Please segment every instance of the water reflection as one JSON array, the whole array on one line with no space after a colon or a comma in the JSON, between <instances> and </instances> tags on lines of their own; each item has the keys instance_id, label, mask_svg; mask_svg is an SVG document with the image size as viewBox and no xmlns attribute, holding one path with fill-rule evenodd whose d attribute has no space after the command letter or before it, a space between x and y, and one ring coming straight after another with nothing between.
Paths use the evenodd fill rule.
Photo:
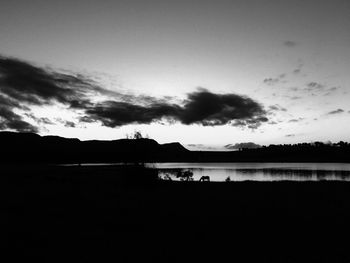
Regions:
<instances>
[{"instance_id":1,"label":"water reflection","mask_svg":"<svg viewBox=\"0 0 350 263\"><path fill-rule=\"evenodd\" d=\"M176 180L175 174L180 170L189 170L193 172L195 181L198 181L201 176L210 176L211 181L223 181L227 180L236 181L244 181L248 180L259 181L279 181L283 180L300 181L312 181L331 180L350 181L350 164L315 164L315 163L296 165L298 164L274 164L270 165L253 163L249 164L218 164L212 165L204 164L201 168L199 164L194 164L184 163L182 167L179 163L175 164L161 164L160 166L152 165L159 170L159 175L164 178L166 176Z\"/></svg>"}]
</instances>

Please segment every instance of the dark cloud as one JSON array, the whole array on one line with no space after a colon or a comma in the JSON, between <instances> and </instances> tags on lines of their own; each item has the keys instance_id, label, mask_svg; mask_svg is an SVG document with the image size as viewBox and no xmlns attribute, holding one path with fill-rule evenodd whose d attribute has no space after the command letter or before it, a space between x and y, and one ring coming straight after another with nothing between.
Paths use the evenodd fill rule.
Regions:
<instances>
[{"instance_id":1,"label":"dark cloud","mask_svg":"<svg viewBox=\"0 0 350 263\"><path fill-rule=\"evenodd\" d=\"M0 89L2 94L6 94L10 98L23 103L32 104L36 105L49 104L55 101L68 104L75 99L80 99L82 95L86 94L88 87L92 85L81 76L75 76L66 74L56 73L37 67L25 62L14 59L0 57Z\"/></svg>"},{"instance_id":2,"label":"dark cloud","mask_svg":"<svg viewBox=\"0 0 350 263\"><path fill-rule=\"evenodd\" d=\"M261 148L261 145L251 142L246 142L242 143L230 144L224 146L226 149L231 150L248 149L252 149Z\"/></svg>"},{"instance_id":3,"label":"dark cloud","mask_svg":"<svg viewBox=\"0 0 350 263\"><path fill-rule=\"evenodd\" d=\"M115 127L134 123L143 124L148 124L157 121L161 120L163 118L173 116L178 116L180 111L180 107L176 105L173 105L161 103L153 104L145 106L137 105L126 102L109 101L105 101L85 110L85 112L87 115L81 118L80 121L89 123L99 121L105 126L110 127Z\"/></svg>"},{"instance_id":4,"label":"dark cloud","mask_svg":"<svg viewBox=\"0 0 350 263\"><path fill-rule=\"evenodd\" d=\"M8 129L20 131L33 131L37 132L38 128L24 121L23 117L13 112L17 109L23 110L30 114L30 106L35 105L48 105L59 102L70 106L74 106L73 102L76 100L82 100L91 92L99 92L98 88L93 87L89 81L81 76L77 76L53 72L40 68L19 60L0 56L0 83L1 129L4 130ZM38 118L33 118L27 115L39 124L42 123L49 124Z\"/></svg>"},{"instance_id":5,"label":"dark cloud","mask_svg":"<svg viewBox=\"0 0 350 263\"><path fill-rule=\"evenodd\" d=\"M206 126L211 126L229 124L236 126L246 126L250 128L256 128L263 122L267 122L266 114L261 105L250 98L234 94L215 94L203 89L199 89L196 91L188 94L187 98L182 105L167 103L163 101L155 101L145 106L132 104L125 102L107 101L98 104L91 108L86 109L86 114L83 118L89 122L96 121L101 121L105 126L114 127L133 123L146 124L164 119L171 121L178 121L185 125L194 124L200 124Z\"/></svg>"},{"instance_id":6,"label":"dark cloud","mask_svg":"<svg viewBox=\"0 0 350 263\"><path fill-rule=\"evenodd\" d=\"M179 122L186 125L195 124L209 126L230 124L234 126L242 126L254 129L258 127L264 122L268 121L265 110L259 103L248 97L235 94L216 94L201 88L194 92L187 94L187 98L183 102L171 103L172 97L157 98L143 95L124 94L102 88L90 79L80 74L68 73L59 73L49 69L44 69L16 59L0 57L0 85L1 119L1 129L32 130L38 129L23 121L21 116L15 114L9 115L15 109L20 109L31 115L30 106L40 106L53 105L59 103L67 106L73 111L78 110L83 114L79 122L100 122L107 127L116 127L129 124L147 124L163 120L170 122ZM64 126L73 127L77 124L65 121ZM45 124L44 120L32 118L39 124ZM102 100L108 96L109 100ZM93 102L97 98L101 101Z\"/></svg>"},{"instance_id":7,"label":"dark cloud","mask_svg":"<svg viewBox=\"0 0 350 263\"><path fill-rule=\"evenodd\" d=\"M39 130L31 124L23 120L21 116L13 112L12 110L5 107L0 106L0 130L6 130L10 129L11 130L15 130L21 132L36 132Z\"/></svg>"},{"instance_id":8,"label":"dark cloud","mask_svg":"<svg viewBox=\"0 0 350 263\"><path fill-rule=\"evenodd\" d=\"M38 131L36 127L35 127L31 124L23 120L23 117L19 115L14 112L14 109L27 109L18 102L10 98L0 94L0 130L16 130L22 132L36 132Z\"/></svg>"},{"instance_id":9,"label":"dark cloud","mask_svg":"<svg viewBox=\"0 0 350 263\"><path fill-rule=\"evenodd\" d=\"M261 105L255 101L247 97L234 94L215 94L203 89L198 89L197 91L189 94L184 106L183 107L179 117L180 121L185 124L199 123L205 125L221 125L229 123L236 120L242 121L249 125L258 124L267 121L266 114Z\"/></svg>"},{"instance_id":10,"label":"dark cloud","mask_svg":"<svg viewBox=\"0 0 350 263\"><path fill-rule=\"evenodd\" d=\"M289 47L294 47L298 44L296 42L292 41L286 41L282 44L284 44L284 46Z\"/></svg>"},{"instance_id":11,"label":"dark cloud","mask_svg":"<svg viewBox=\"0 0 350 263\"><path fill-rule=\"evenodd\" d=\"M343 113L345 111L342 109L336 109L338 110L334 110L327 113L327 115L331 115Z\"/></svg>"}]
</instances>

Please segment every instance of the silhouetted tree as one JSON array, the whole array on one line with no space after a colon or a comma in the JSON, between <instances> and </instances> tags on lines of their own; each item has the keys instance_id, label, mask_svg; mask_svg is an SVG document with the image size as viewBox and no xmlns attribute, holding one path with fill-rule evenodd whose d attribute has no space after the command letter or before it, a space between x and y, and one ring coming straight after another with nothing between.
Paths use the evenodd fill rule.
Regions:
<instances>
[{"instance_id":1,"label":"silhouetted tree","mask_svg":"<svg viewBox=\"0 0 350 263\"><path fill-rule=\"evenodd\" d=\"M126 139L138 139L149 138L149 136L148 135L144 137L140 131L135 130L132 134L126 134Z\"/></svg>"},{"instance_id":2,"label":"silhouetted tree","mask_svg":"<svg viewBox=\"0 0 350 263\"><path fill-rule=\"evenodd\" d=\"M182 181L193 181L193 172L192 172L188 170L186 171L178 171L176 175L176 177L180 179Z\"/></svg>"},{"instance_id":3,"label":"silhouetted tree","mask_svg":"<svg viewBox=\"0 0 350 263\"><path fill-rule=\"evenodd\" d=\"M135 131L133 137L133 139L142 139L143 137L140 131Z\"/></svg>"}]
</instances>

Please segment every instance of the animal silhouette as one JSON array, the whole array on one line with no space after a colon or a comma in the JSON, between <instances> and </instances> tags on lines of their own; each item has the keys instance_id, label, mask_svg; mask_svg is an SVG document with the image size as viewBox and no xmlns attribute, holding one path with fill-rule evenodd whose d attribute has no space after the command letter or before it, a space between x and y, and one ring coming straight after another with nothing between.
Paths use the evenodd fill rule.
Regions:
<instances>
[{"instance_id":1,"label":"animal silhouette","mask_svg":"<svg viewBox=\"0 0 350 263\"><path fill-rule=\"evenodd\" d=\"M210 177L208 176L200 176L202 177L198 180L202 182L207 181L209 182L210 181Z\"/></svg>"}]
</instances>

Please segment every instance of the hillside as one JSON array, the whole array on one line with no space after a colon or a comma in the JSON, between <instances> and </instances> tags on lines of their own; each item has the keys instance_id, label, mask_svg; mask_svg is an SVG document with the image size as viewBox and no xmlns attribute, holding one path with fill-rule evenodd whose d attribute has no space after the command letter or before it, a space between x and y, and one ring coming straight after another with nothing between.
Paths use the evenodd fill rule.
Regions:
<instances>
[{"instance_id":1,"label":"hillside","mask_svg":"<svg viewBox=\"0 0 350 263\"><path fill-rule=\"evenodd\" d=\"M58 136L41 136L31 133L0 132L1 157L0 162L5 163L91 163L103 163L110 162L114 163L125 162L346 162L350 162L350 144L342 142L334 144L312 143L306 143L291 145L272 145L256 149L242 149L238 151L225 152L195 151L189 151L178 142L161 144L152 139L141 138L139 139L123 139L107 141L92 140L88 141L81 141L78 139L63 138Z\"/></svg>"},{"instance_id":2,"label":"hillside","mask_svg":"<svg viewBox=\"0 0 350 263\"><path fill-rule=\"evenodd\" d=\"M162 145L151 139L125 139L106 141L93 140L87 141L81 141L78 139L70 139L57 136L40 136L36 134L28 133L0 132L0 143L2 150L0 162L54 163L78 163L101 162L138 162L145 161L149 162L158 161L168 161L186 157L189 151L180 144L176 143L164 144Z\"/></svg>"}]
</instances>

